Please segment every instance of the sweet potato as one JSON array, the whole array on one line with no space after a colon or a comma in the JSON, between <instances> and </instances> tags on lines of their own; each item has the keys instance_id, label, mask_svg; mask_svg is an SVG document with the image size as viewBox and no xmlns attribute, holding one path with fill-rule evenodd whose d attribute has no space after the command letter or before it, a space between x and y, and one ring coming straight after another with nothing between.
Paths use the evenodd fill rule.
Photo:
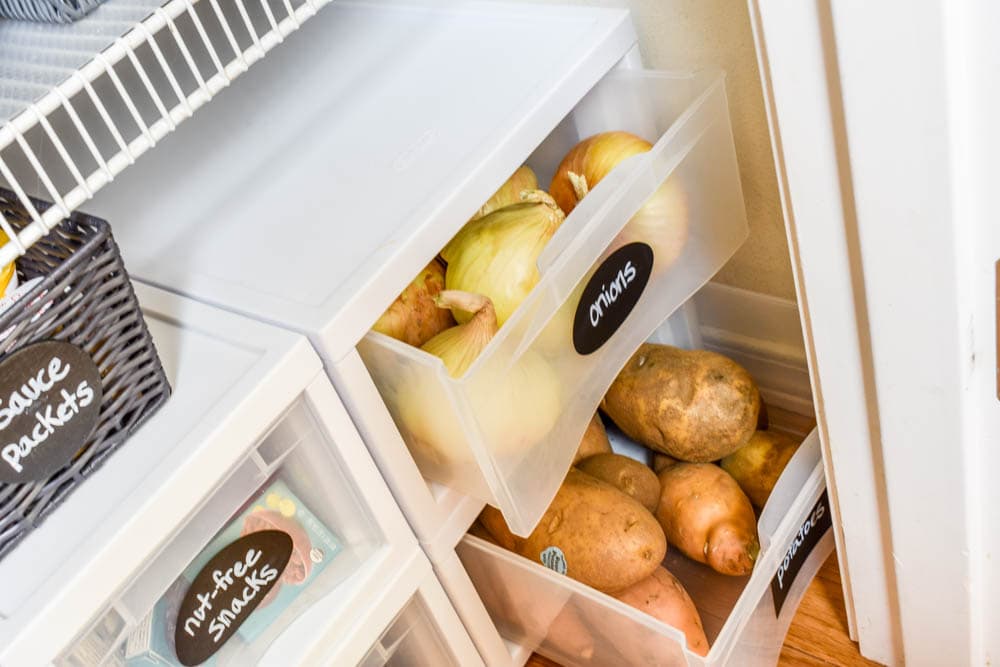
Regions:
<instances>
[{"instance_id":1,"label":"sweet potato","mask_svg":"<svg viewBox=\"0 0 1000 667\"><path fill-rule=\"evenodd\" d=\"M613 486L572 468L552 502L533 532L526 539L512 534L499 511L487 505L479 518L499 544L537 563L542 563L602 592L614 592L625 588L649 576L662 561L666 553L667 546L663 531L652 514L637 501Z\"/></svg>"},{"instance_id":2,"label":"sweet potato","mask_svg":"<svg viewBox=\"0 0 1000 667\"><path fill-rule=\"evenodd\" d=\"M718 466L711 464L679 463L660 471L661 495L656 515L670 543L691 559L708 565L719 573L736 576L750 574L759 550L755 516L749 500L732 477Z\"/></svg>"},{"instance_id":3,"label":"sweet potato","mask_svg":"<svg viewBox=\"0 0 1000 667\"><path fill-rule=\"evenodd\" d=\"M660 486L656 474L647 466L629 457L614 453L606 453L588 457L576 465L579 470L614 486L638 501L651 512L655 512L659 500Z\"/></svg>"},{"instance_id":4,"label":"sweet potato","mask_svg":"<svg viewBox=\"0 0 1000 667\"><path fill-rule=\"evenodd\" d=\"M656 569L651 576L613 595L619 600L683 632L687 640L687 646L693 652L702 656L708 655L709 646L698 610L687 592L678 579L662 566Z\"/></svg>"},{"instance_id":5,"label":"sweet potato","mask_svg":"<svg viewBox=\"0 0 1000 667\"><path fill-rule=\"evenodd\" d=\"M687 351L664 345L644 344L628 362L612 384L602 402L602 409L627 436L652 449L688 462L706 462L718 460L744 445L756 430L760 407L759 391L747 371L733 361L721 355L703 350Z\"/></svg>"},{"instance_id":6,"label":"sweet potato","mask_svg":"<svg viewBox=\"0 0 1000 667\"><path fill-rule=\"evenodd\" d=\"M611 453L612 449L603 423L598 414L595 413L588 425L587 429L579 446L574 458L573 463L575 465L582 460L589 457L604 453Z\"/></svg>"},{"instance_id":7,"label":"sweet potato","mask_svg":"<svg viewBox=\"0 0 1000 667\"><path fill-rule=\"evenodd\" d=\"M784 434L773 431L757 431L746 445L723 459L720 464L737 482L755 507L762 509L784 469L800 445L800 442Z\"/></svg>"}]
</instances>

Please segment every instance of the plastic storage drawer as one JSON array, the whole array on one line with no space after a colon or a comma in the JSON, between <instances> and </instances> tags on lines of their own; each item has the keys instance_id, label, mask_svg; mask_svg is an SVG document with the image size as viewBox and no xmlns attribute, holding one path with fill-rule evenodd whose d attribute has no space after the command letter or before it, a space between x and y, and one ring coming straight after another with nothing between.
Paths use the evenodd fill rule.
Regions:
<instances>
[{"instance_id":1,"label":"plastic storage drawer","mask_svg":"<svg viewBox=\"0 0 1000 667\"><path fill-rule=\"evenodd\" d=\"M540 281L462 378L452 379L439 358L372 331L358 348L423 474L501 508L513 532L526 535L532 530L551 499L603 394L632 353L663 321L721 268L747 236L745 212L721 73L678 74L623 70L610 73L586 96L527 161L546 185L561 159L581 139L603 131L624 130L656 140L652 150L620 164L587 195L562 224L539 258Z\"/></svg>"},{"instance_id":2,"label":"plastic storage drawer","mask_svg":"<svg viewBox=\"0 0 1000 667\"><path fill-rule=\"evenodd\" d=\"M378 639L357 664L361 667L408 667L412 665L432 665L436 667L470 667L484 664L434 574L426 557L420 554L404 574L403 581L418 582L418 586ZM373 616L383 616L390 610L399 608L394 601L383 599L371 601ZM323 664L340 665L356 664L352 656L340 655ZM397 597L401 590L407 590L407 585L400 581L394 588ZM378 627L377 622L365 620L365 625Z\"/></svg>"},{"instance_id":3,"label":"plastic storage drawer","mask_svg":"<svg viewBox=\"0 0 1000 667\"><path fill-rule=\"evenodd\" d=\"M180 612L169 608L168 598L186 594L198 554L245 534L269 528L289 536L292 549L270 605L236 614L233 637L221 642L214 664L248 664L279 639L298 637L285 654L289 660L305 654L328 635L297 631L318 607L330 634L349 626L366 589L376 590L417 548L415 540L305 338L137 284L136 292L174 390L171 399L135 438L134 446L119 452L0 564L0 572L8 583L0 596L4 620L0 624L0 663L117 664L160 650ZM211 541L227 525L230 531Z\"/></svg>"},{"instance_id":4,"label":"plastic storage drawer","mask_svg":"<svg viewBox=\"0 0 1000 667\"><path fill-rule=\"evenodd\" d=\"M309 335L402 508L424 543L443 540L452 550L483 503L444 485L427 485L354 349L382 311L508 175L534 151L573 108L635 46L635 34L625 10L470 2L402 6L394 2L333 3L302 26L300 38L286 41L154 150L101 191L87 207L109 219L128 215L130 224L115 232L137 279ZM249 107L257 109L242 127L233 128L233 115ZM584 250L597 258L604 246L588 235ZM385 99L406 99L405 105L385 105ZM523 47L511 52L512 39ZM203 150L209 136L214 149ZM614 179L603 189L614 192ZM708 132L718 139L721 127Z\"/></svg>"},{"instance_id":5,"label":"plastic storage drawer","mask_svg":"<svg viewBox=\"0 0 1000 667\"><path fill-rule=\"evenodd\" d=\"M775 665L790 622L806 588L834 547L818 436L814 431L789 463L757 522L762 551L750 577L727 577L670 550L663 564L682 582L698 608L712 649L704 659L686 649L683 633L600 592L478 538L466 535L457 551L503 636L517 643L530 647L565 665Z\"/></svg>"}]
</instances>

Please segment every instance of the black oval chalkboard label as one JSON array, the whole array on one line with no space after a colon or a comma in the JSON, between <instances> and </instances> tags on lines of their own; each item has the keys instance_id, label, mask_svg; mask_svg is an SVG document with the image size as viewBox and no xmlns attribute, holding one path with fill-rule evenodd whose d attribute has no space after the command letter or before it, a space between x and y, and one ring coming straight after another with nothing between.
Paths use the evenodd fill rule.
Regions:
<instances>
[{"instance_id":1,"label":"black oval chalkboard label","mask_svg":"<svg viewBox=\"0 0 1000 667\"><path fill-rule=\"evenodd\" d=\"M175 635L175 647L178 661L185 666L199 665L216 653L247 619L269 592L279 583L281 574L289 561L293 550L293 540L287 533L275 530L266 530L249 534L229 544L211 559L196 576L183 599L178 612Z\"/></svg>"},{"instance_id":2,"label":"black oval chalkboard label","mask_svg":"<svg viewBox=\"0 0 1000 667\"><path fill-rule=\"evenodd\" d=\"M17 483L45 480L73 459L90 436L99 419L102 399L102 387L100 371L88 354L81 349L68 343L55 341L44 341L30 344L11 353L0 361L0 483Z\"/></svg>"},{"instance_id":3,"label":"black oval chalkboard label","mask_svg":"<svg viewBox=\"0 0 1000 667\"><path fill-rule=\"evenodd\" d=\"M626 245L613 252L596 270L584 289L575 314L573 333L573 343L577 352L582 355L591 354L605 344L624 322L640 298L650 278L654 257L652 248L645 243L635 242Z\"/></svg>"},{"instance_id":4,"label":"black oval chalkboard label","mask_svg":"<svg viewBox=\"0 0 1000 667\"><path fill-rule=\"evenodd\" d=\"M771 583L776 616L780 616L780 611L797 576L808 557L824 535L832 528L832 520L829 505L828 491L824 491L792 540L781 563Z\"/></svg>"}]
</instances>

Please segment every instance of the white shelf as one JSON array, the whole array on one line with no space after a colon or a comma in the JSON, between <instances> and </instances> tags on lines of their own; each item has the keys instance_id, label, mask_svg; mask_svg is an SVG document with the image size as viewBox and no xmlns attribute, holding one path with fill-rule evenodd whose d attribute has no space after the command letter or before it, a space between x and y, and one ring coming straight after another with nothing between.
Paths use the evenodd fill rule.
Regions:
<instances>
[{"instance_id":1,"label":"white shelf","mask_svg":"<svg viewBox=\"0 0 1000 667\"><path fill-rule=\"evenodd\" d=\"M83 19L70 25L50 25L0 20L0 182L21 196L34 195L57 204L43 214L31 208L33 224L18 232L17 240L0 246L0 266L8 263L130 165L299 26L329 0L167 0L110 0ZM0 216L0 227L11 238L13 229Z\"/></svg>"},{"instance_id":2,"label":"white shelf","mask_svg":"<svg viewBox=\"0 0 1000 667\"><path fill-rule=\"evenodd\" d=\"M142 280L308 333L325 359L334 363L349 353L387 305L490 195L636 41L626 10L461 1L425 7L375 2L333 3L303 27L301 36L284 44L143 161L124 174L89 205L87 211L111 221L131 274Z\"/></svg>"}]
</instances>

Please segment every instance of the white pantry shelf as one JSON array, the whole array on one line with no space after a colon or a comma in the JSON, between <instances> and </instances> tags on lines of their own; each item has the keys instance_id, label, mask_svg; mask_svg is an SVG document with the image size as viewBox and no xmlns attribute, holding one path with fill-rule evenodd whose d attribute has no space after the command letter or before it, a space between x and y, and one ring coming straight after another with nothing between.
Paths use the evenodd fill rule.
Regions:
<instances>
[{"instance_id":1,"label":"white pantry shelf","mask_svg":"<svg viewBox=\"0 0 1000 667\"><path fill-rule=\"evenodd\" d=\"M52 25L0 20L0 183L16 192L32 215L32 223L16 233L0 215L0 227L11 241L0 246L0 266L7 264L131 164L297 28L329 0L109 0L86 17L71 25ZM45 212L36 211L25 195L34 195L56 204Z\"/></svg>"}]
</instances>

